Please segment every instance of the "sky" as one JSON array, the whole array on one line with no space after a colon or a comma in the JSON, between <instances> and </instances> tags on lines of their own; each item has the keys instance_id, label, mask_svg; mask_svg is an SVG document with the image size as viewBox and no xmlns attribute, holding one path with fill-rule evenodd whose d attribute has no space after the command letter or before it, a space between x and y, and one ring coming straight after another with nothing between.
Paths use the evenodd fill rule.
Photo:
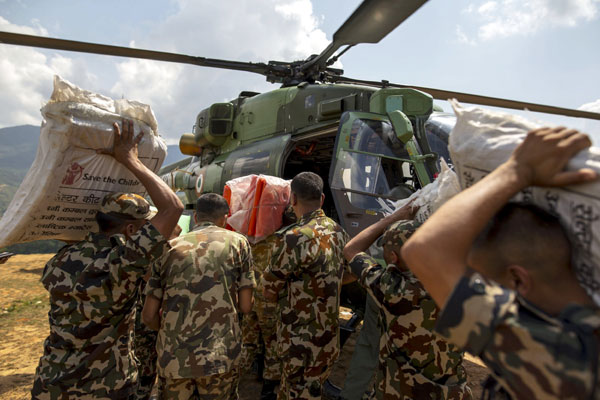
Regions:
<instances>
[{"instance_id":1,"label":"sky","mask_svg":"<svg viewBox=\"0 0 600 400\"><path fill-rule=\"evenodd\" d=\"M600 0L431 0L377 44L359 44L340 58L345 76L451 90L571 108L592 104L600 110L600 52L597 47L600 36ZM0 30L240 61L299 60L323 51L338 28L359 4L360 0L133 0L129 1L61 0L0 0ZM150 104L156 115L161 135L170 143L177 143L180 134L191 131L198 112L214 103L234 99L242 90L264 92L279 87L265 81L263 76L245 72L221 70L168 63L29 48L0 44L0 128L26 124L40 125L42 118L39 110L52 93L53 75L57 74L78 86L114 98L125 98ZM559 118L542 114L529 114L531 118L585 129L600 139L600 124L574 118ZM440 102L446 110L451 110L446 102Z\"/></svg>"}]
</instances>

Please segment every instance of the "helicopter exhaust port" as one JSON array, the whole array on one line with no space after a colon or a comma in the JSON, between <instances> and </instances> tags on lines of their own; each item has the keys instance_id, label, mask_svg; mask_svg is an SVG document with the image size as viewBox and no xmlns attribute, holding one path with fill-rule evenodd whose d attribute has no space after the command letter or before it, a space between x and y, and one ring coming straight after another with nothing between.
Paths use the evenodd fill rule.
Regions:
<instances>
[{"instance_id":1,"label":"helicopter exhaust port","mask_svg":"<svg viewBox=\"0 0 600 400\"><path fill-rule=\"evenodd\" d=\"M183 133L179 141L179 148L182 154L193 156L201 156L203 148L196 142L196 138L194 134L190 133Z\"/></svg>"}]
</instances>

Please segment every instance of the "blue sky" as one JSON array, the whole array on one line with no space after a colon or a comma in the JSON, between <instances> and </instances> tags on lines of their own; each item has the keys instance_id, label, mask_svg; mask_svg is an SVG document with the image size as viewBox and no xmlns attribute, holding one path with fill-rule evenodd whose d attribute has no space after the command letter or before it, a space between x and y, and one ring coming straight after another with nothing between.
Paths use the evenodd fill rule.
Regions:
<instances>
[{"instance_id":1,"label":"blue sky","mask_svg":"<svg viewBox=\"0 0 600 400\"><path fill-rule=\"evenodd\" d=\"M600 0L430 0L415 14L379 43L356 46L341 58L346 76L439 88L574 108L600 100ZM224 0L132 1L0 0L0 30L12 31L78 40L176 52L207 57L246 61L302 59L323 49L335 31L361 2L357 0ZM277 87L254 74L117 58L0 45L0 127L41 123L39 109L52 91L52 74L57 73L77 85L116 98L125 97L150 104L156 113L161 134L174 143L182 132L190 131L197 112L213 103L235 98L241 90L266 91ZM536 114L531 117L582 128L597 129L583 121Z\"/></svg>"}]
</instances>

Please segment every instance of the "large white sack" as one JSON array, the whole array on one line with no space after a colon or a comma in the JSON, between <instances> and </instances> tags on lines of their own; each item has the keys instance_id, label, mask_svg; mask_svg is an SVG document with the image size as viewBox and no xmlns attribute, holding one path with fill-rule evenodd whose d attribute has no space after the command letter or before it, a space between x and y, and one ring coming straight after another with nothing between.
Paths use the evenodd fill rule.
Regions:
<instances>
[{"instance_id":1,"label":"large white sack","mask_svg":"<svg viewBox=\"0 0 600 400\"><path fill-rule=\"evenodd\" d=\"M95 150L109 148L113 141L113 123L125 118L133 120L135 133L144 132L144 136L138 146L139 159L154 172L158 171L166 155L166 144L157 134L157 123L151 108L147 105L122 99L116 100L81 89L55 75L54 90L50 99L41 110L43 118L38 148L34 162L0 221L0 247L12 244L42 239L82 240L87 232L98 230L94 217L103 196L110 191L123 191L145 195L145 189L128 170L110 156L97 154Z\"/></svg>"},{"instance_id":2,"label":"large white sack","mask_svg":"<svg viewBox=\"0 0 600 400\"><path fill-rule=\"evenodd\" d=\"M458 119L450 136L449 149L462 189L471 186L509 158L514 148L522 141L529 130L538 128L539 124L521 117L499 112L494 112L476 107L466 108L454 101L453 106ZM577 248L577 257L574 267L580 282L600 306L600 224L600 181L587 184L560 188L528 188L515 196L514 200L534 204L553 214L558 215L569 230ZM585 167L591 168L600 173L600 148L593 147L579 153L568 163L567 170L573 170Z\"/></svg>"}]
</instances>

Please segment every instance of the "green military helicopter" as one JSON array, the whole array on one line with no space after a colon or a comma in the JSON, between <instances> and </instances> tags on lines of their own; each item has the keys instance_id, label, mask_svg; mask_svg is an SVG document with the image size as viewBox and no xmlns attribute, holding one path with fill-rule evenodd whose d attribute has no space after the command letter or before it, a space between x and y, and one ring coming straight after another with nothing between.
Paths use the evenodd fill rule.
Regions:
<instances>
[{"instance_id":1,"label":"green military helicopter","mask_svg":"<svg viewBox=\"0 0 600 400\"><path fill-rule=\"evenodd\" d=\"M323 177L326 187L325 211L339 221L352 236L380 218L387 202L403 198L432 181L438 171L439 156L448 159L447 139L454 122L452 114L445 114L433 103L433 99L457 98L461 102L589 118L600 119L600 114L427 88L408 87L383 81L366 81L344 77L342 70L329 67L352 46L362 43L377 43L423 5L428 0L365 0L334 34L331 44L319 54L302 61L257 63L240 62L18 34L0 31L1 43L182 63L252 72L264 75L268 81L281 84L281 88L265 93L242 91L237 98L229 102L213 104L197 114L193 132L181 135L180 151L190 157L161 169L162 178L174 189L178 191L187 208L192 209L198 195L205 192L222 193L225 183L230 179L250 174L264 174L289 178L302 171L313 171Z\"/></svg>"}]
</instances>

